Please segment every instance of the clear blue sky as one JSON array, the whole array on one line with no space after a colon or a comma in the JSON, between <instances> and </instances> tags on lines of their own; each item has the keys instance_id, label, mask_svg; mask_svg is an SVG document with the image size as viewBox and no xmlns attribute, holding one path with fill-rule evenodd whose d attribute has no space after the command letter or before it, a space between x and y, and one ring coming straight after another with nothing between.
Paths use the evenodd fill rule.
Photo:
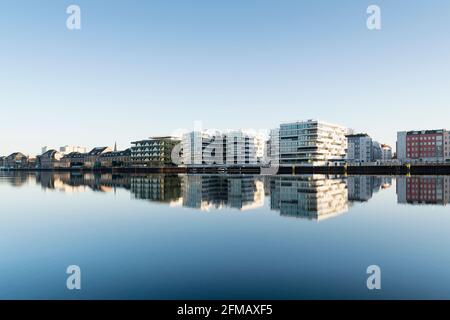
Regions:
<instances>
[{"instance_id":1,"label":"clear blue sky","mask_svg":"<svg viewBox=\"0 0 450 320\"><path fill-rule=\"evenodd\" d=\"M192 128L194 120L201 120L204 126L218 129L235 128L269 129L284 121L313 118L341 124L370 134L379 141L394 144L397 130L429 128L450 128L450 4L449 0L423 1L363 1L238 0L216 1L206 0L110 1L0 0L0 156L19 151L36 154L43 145L58 146L71 144L88 146L113 145L116 140L120 148L128 147L130 141L154 135L167 134L178 128ZM380 5L382 12L382 30L373 32L366 28L366 7L371 4ZM82 31L66 30L66 7L77 3L82 9Z\"/></svg>"}]
</instances>

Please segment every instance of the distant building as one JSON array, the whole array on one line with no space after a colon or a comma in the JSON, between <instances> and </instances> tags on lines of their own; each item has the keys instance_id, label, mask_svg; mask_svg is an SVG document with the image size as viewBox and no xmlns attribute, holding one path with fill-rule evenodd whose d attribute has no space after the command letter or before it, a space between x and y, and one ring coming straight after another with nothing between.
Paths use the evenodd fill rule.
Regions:
<instances>
[{"instance_id":1,"label":"distant building","mask_svg":"<svg viewBox=\"0 0 450 320\"><path fill-rule=\"evenodd\" d=\"M401 161L436 162L440 162L445 160L444 145L444 137L446 130L443 129L439 130L425 130L419 131L397 132L397 158Z\"/></svg>"},{"instance_id":2,"label":"distant building","mask_svg":"<svg viewBox=\"0 0 450 320\"><path fill-rule=\"evenodd\" d=\"M68 168L80 168L84 166L85 160L87 154L85 153L73 152L63 156L61 159L61 167Z\"/></svg>"},{"instance_id":3,"label":"distant building","mask_svg":"<svg viewBox=\"0 0 450 320\"><path fill-rule=\"evenodd\" d=\"M37 164L39 168L44 169L53 169L60 168L61 166L61 160L63 156L64 155L55 150L48 150L43 154L38 157L38 162Z\"/></svg>"},{"instance_id":4,"label":"distant building","mask_svg":"<svg viewBox=\"0 0 450 320\"><path fill-rule=\"evenodd\" d=\"M280 164L294 165L295 164L322 165L326 165L332 162L344 162L346 155L348 129L341 126L313 120L280 124Z\"/></svg>"},{"instance_id":5,"label":"distant building","mask_svg":"<svg viewBox=\"0 0 450 320\"><path fill-rule=\"evenodd\" d=\"M131 150L130 148L123 151L116 151L106 152L100 155L99 159L98 157L98 163L99 161L101 167L127 167L131 165Z\"/></svg>"},{"instance_id":6,"label":"distant building","mask_svg":"<svg viewBox=\"0 0 450 320\"><path fill-rule=\"evenodd\" d=\"M5 158L4 157L3 163L4 161L4 167L11 169L29 168L29 157L20 152L15 152Z\"/></svg>"},{"instance_id":7,"label":"distant building","mask_svg":"<svg viewBox=\"0 0 450 320\"><path fill-rule=\"evenodd\" d=\"M450 161L450 132L446 130L444 133L444 158L446 162Z\"/></svg>"},{"instance_id":8,"label":"distant building","mask_svg":"<svg viewBox=\"0 0 450 320\"><path fill-rule=\"evenodd\" d=\"M272 129L269 134L269 138L266 143L266 157L265 162L269 164L279 164L280 156L280 132L279 128L275 128L277 129Z\"/></svg>"},{"instance_id":9,"label":"distant building","mask_svg":"<svg viewBox=\"0 0 450 320\"><path fill-rule=\"evenodd\" d=\"M87 148L78 146L73 146L67 145L59 148L59 152L64 155L74 152L85 153L87 152ZM41 154L45 154L47 151L54 150L58 150L47 146L45 146L41 148Z\"/></svg>"},{"instance_id":10,"label":"distant building","mask_svg":"<svg viewBox=\"0 0 450 320\"><path fill-rule=\"evenodd\" d=\"M0 168L4 168L4 161L5 157L4 156L0 156Z\"/></svg>"},{"instance_id":11,"label":"distant building","mask_svg":"<svg viewBox=\"0 0 450 320\"><path fill-rule=\"evenodd\" d=\"M374 153L373 142L372 138L368 135L364 133L356 134L347 135L347 142L348 144L346 160L350 162L372 162Z\"/></svg>"},{"instance_id":12,"label":"distant building","mask_svg":"<svg viewBox=\"0 0 450 320\"><path fill-rule=\"evenodd\" d=\"M75 146L65 145L67 146L60 147L60 153L65 154L63 155L75 152L81 153L85 153L87 152L87 148L85 147Z\"/></svg>"},{"instance_id":13,"label":"distant building","mask_svg":"<svg viewBox=\"0 0 450 320\"><path fill-rule=\"evenodd\" d=\"M382 160L382 151L381 144L379 142L375 141L373 141L372 154L372 161Z\"/></svg>"},{"instance_id":14,"label":"distant building","mask_svg":"<svg viewBox=\"0 0 450 320\"><path fill-rule=\"evenodd\" d=\"M172 151L175 146L180 143L180 140L174 137L168 136L164 136L160 137L152 137L148 139L137 141L131 142L132 145L131 150L131 164L134 166L158 167L167 166L173 166L174 164L171 157Z\"/></svg>"},{"instance_id":15,"label":"distant building","mask_svg":"<svg viewBox=\"0 0 450 320\"><path fill-rule=\"evenodd\" d=\"M97 147L92 149L89 153L85 154L84 159L84 167L89 168L97 167L101 165L100 164L99 159L102 154L113 151L111 147Z\"/></svg>"},{"instance_id":16,"label":"distant building","mask_svg":"<svg viewBox=\"0 0 450 320\"><path fill-rule=\"evenodd\" d=\"M381 154L382 152L381 159L383 161L388 161L392 160L393 156L392 151L392 147L386 144L381 144Z\"/></svg>"}]
</instances>

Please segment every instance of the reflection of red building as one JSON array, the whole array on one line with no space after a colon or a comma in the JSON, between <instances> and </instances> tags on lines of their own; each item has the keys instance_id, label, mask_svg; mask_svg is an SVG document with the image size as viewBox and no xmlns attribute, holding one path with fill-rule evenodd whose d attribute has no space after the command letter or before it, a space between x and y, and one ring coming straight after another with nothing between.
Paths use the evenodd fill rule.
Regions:
<instances>
[{"instance_id":1,"label":"reflection of red building","mask_svg":"<svg viewBox=\"0 0 450 320\"><path fill-rule=\"evenodd\" d=\"M411 159L430 159L443 158L444 154L443 142L443 138L444 130L430 130L426 131L416 131L408 132L406 136L406 158Z\"/></svg>"},{"instance_id":2,"label":"reflection of red building","mask_svg":"<svg viewBox=\"0 0 450 320\"><path fill-rule=\"evenodd\" d=\"M437 203L442 204L445 202L444 191L444 179L440 177L412 177L406 180L406 201L416 203Z\"/></svg>"}]
</instances>

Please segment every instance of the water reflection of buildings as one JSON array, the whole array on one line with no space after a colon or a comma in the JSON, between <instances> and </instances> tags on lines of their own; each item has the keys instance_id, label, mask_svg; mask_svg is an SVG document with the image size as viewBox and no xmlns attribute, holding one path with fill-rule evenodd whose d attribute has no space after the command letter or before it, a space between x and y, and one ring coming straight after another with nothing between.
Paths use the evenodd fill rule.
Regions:
<instances>
[{"instance_id":1,"label":"water reflection of buildings","mask_svg":"<svg viewBox=\"0 0 450 320\"><path fill-rule=\"evenodd\" d=\"M306 218L316 220L321 220L341 214L348 210L348 193L346 180L341 178L322 175L312 175L310 176L285 176L272 178L270 183L271 193L271 209L280 211L280 215Z\"/></svg>"},{"instance_id":2,"label":"water reflection of buildings","mask_svg":"<svg viewBox=\"0 0 450 320\"><path fill-rule=\"evenodd\" d=\"M245 210L263 206L264 202L264 183L261 179L250 176L239 177L227 176L214 176L192 175L184 176L183 201L183 206L193 208L197 208L203 210L208 210L213 208L217 209L227 207L236 208L240 210Z\"/></svg>"},{"instance_id":3,"label":"water reflection of buildings","mask_svg":"<svg viewBox=\"0 0 450 320\"><path fill-rule=\"evenodd\" d=\"M266 196L270 196L270 209L279 211L282 216L290 216L317 220L321 220L347 212L352 202L368 201L376 191L392 186L391 178L371 176L359 176L343 177L323 175L288 176L276 176L272 177L232 175L168 175L156 174L150 175L128 174L60 172L62 173L38 172L33 174L23 173L17 173L0 176L14 185L20 185L31 182L37 183L45 190L57 190L65 192L84 192L90 190L96 192L112 192L119 188L129 190L133 198L168 204L172 206L180 206L202 210L233 208L240 210L245 210L257 208L264 206ZM403 180L405 184L403 196L408 199L416 193L405 191L417 186L412 180L406 189L406 180ZM447 178L436 184L436 190L448 190L449 182ZM429 183L420 188L428 190ZM399 190L403 190L401 183L400 177Z\"/></svg>"},{"instance_id":4,"label":"water reflection of buildings","mask_svg":"<svg viewBox=\"0 0 450 320\"><path fill-rule=\"evenodd\" d=\"M450 189L450 177L446 176L416 176L412 177L397 177L397 197L398 203L405 204L432 204L447 205L450 200L449 187Z\"/></svg>"},{"instance_id":5,"label":"water reflection of buildings","mask_svg":"<svg viewBox=\"0 0 450 320\"><path fill-rule=\"evenodd\" d=\"M181 197L181 185L182 181L180 176L176 175L153 175L149 176L131 176L131 192L136 199L143 199L153 201L168 203L175 203L179 201Z\"/></svg>"},{"instance_id":6,"label":"water reflection of buildings","mask_svg":"<svg viewBox=\"0 0 450 320\"><path fill-rule=\"evenodd\" d=\"M372 198L374 193L379 191L380 189L384 189L389 188L392 184L392 178L388 177L370 176L352 176L348 178L347 182L348 186L348 200L352 202L367 202Z\"/></svg>"}]
</instances>

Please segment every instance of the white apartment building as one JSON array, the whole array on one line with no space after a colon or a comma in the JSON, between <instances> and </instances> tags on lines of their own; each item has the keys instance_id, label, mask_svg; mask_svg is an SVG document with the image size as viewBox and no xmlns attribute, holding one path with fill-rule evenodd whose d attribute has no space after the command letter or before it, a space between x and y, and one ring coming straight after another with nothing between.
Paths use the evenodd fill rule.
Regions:
<instances>
[{"instance_id":1,"label":"white apartment building","mask_svg":"<svg viewBox=\"0 0 450 320\"><path fill-rule=\"evenodd\" d=\"M262 136L243 130L234 130L224 133L217 131L194 131L183 135L182 141L183 153L183 164L188 165L255 165L261 162L264 156L264 141Z\"/></svg>"},{"instance_id":2,"label":"white apartment building","mask_svg":"<svg viewBox=\"0 0 450 320\"><path fill-rule=\"evenodd\" d=\"M346 156L348 128L320 121L312 120L280 124L280 164L291 164L326 165L332 162L340 162L345 160Z\"/></svg>"}]
</instances>

